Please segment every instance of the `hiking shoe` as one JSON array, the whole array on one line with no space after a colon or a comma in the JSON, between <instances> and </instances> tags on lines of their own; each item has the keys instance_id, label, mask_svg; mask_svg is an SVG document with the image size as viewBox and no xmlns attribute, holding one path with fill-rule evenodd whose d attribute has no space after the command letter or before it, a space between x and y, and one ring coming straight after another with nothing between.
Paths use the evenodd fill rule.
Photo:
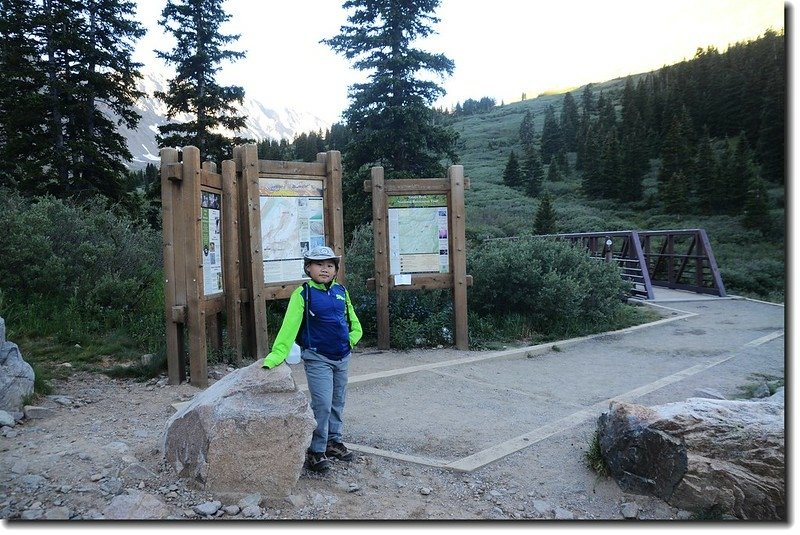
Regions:
<instances>
[{"instance_id":1,"label":"hiking shoe","mask_svg":"<svg viewBox=\"0 0 800 535\"><path fill-rule=\"evenodd\" d=\"M343 443L332 441L328 441L325 455L329 457L344 461L351 461L354 456L353 452L347 449Z\"/></svg>"},{"instance_id":2,"label":"hiking shoe","mask_svg":"<svg viewBox=\"0 0 800 535\"><path fill-rule=\"evenodd\" d=\"M330 460L326 456L326 454L322 452L314 452L308 451L306 459L307 468L312 471L320 472L329 469L331 464Z\"/></svg>"}]
</instances>

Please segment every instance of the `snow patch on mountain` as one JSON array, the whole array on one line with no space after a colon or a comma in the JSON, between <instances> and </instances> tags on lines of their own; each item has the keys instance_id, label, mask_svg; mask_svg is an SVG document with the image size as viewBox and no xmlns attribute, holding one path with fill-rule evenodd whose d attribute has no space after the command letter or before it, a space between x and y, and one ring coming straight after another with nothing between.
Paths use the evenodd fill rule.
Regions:
<instances>
[{"instance_id":1,"label":"snow patch on mountain","mask_svg":"<svg viewBox=\"0 0 800 535\"><path fill-rule=\"evenodd\" d=\"M150 73L144 75L137 88L146 95L138 100L134 108L142 117L136 130L130 130L123 125L119 127L120 132L127 140L127 144L133 158L127 165L132 170L143 169L149 162L158 165L160 158L155 136L159 133L158 126L174 121L183 122L190 120L191 116L184 114L178 115L171 120L167 120L167 105L153 96L156 91L166 92L167 80L162 75ZM246 127L235 135L257 141L286 139L290 141L302 133L320 132L324 133L331 125L313 114L289 108L270 108L254 98L245 97L241 105L236 105L237 113L246 116Z\"/></svg>"}]
</instances>

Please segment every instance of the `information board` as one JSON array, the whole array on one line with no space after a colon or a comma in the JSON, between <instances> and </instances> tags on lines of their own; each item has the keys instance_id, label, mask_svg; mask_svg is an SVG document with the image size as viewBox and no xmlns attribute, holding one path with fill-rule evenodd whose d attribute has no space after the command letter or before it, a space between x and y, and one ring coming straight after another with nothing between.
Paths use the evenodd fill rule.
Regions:
<instances>
[{"instance_id":1,"label":"information board","mask_svg":"<svg viewBox=\"0 0 800 535\"><path fill-rule=\"evenodd\" d=\"M203 280L203 294L207 296L223 292L222 252L221 227L221 195L216 193L201 190L201 221Z\"/></svg>"},{"instance_id":2,"label":"information board","mask_svg":"<svg viewBox=\"0 0 800 535\"><path fill-rule=\"evenodd\" d=\"M388 206L389 259L390 274L395 275L419 273L449 273L448 217L447 197L444 193L434 195L389 195L387 200Z\"/></svg>"},{"instance_id":3,"label":"information board","mask_svg":"<svg viewBox=\"0 0 800 535\"><path fill-rule=\"evenodd\" d=\"M264 283L277 283L308 278L303 270L303 254L316 246L325 245L323 201L323 180L303 179L268 178L261 177L259 181L259 190L261 221L262 249L264 268Z\"/></svg>"}]
</instances>

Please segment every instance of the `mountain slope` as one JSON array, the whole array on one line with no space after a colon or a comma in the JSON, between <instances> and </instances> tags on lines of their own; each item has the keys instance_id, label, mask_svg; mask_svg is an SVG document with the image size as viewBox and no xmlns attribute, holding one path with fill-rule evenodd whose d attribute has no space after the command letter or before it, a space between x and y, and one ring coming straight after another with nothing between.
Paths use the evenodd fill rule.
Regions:
<instances>
[{"instance_id":1,"label":"mountain slope","mask_svg":"<svg viewBox=\"0 0 800 535\"><path fill-rule=\"evenodd\" d=\"M161 76L154 74L146 74L138 87L147 95L139 100L134 108L142 117L135 131L120 125L119 131L127 140L128 147L132 155L132 160L127 164L131 170L143 169L148 163L159 164L159 151L155 137L158 132L158 126L168 123L166 104L152 96L155 91L166 91L167 81ZM258 141L270 139L277 140L285 139L292 140L295 136L305 132L326 131L331 125L309 113L287 108L270 108L253 98L245 98L241 106L237 106L237 112L246 116L246 128L236 134ZM175 116L174 121L183 122L189 120L188 116Z\"/></svg>"}]
</instances>

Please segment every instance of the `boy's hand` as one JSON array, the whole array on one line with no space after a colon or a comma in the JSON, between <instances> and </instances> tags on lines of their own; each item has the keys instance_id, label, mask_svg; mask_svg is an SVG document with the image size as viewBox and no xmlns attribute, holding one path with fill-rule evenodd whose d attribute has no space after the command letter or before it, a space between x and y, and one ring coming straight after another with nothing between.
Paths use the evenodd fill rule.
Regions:
<instances>
[{"instance_id":1,"label":"boy's hand","mask_svg":"<svg viewBox=\"0 0 800 535\"><path fill-rule=\"evenodd\" d=\"M274 368L281 364L285 359L273 353L269 353L263 360L262 367L270 369Z\"/></svg>"}]
</instances>

